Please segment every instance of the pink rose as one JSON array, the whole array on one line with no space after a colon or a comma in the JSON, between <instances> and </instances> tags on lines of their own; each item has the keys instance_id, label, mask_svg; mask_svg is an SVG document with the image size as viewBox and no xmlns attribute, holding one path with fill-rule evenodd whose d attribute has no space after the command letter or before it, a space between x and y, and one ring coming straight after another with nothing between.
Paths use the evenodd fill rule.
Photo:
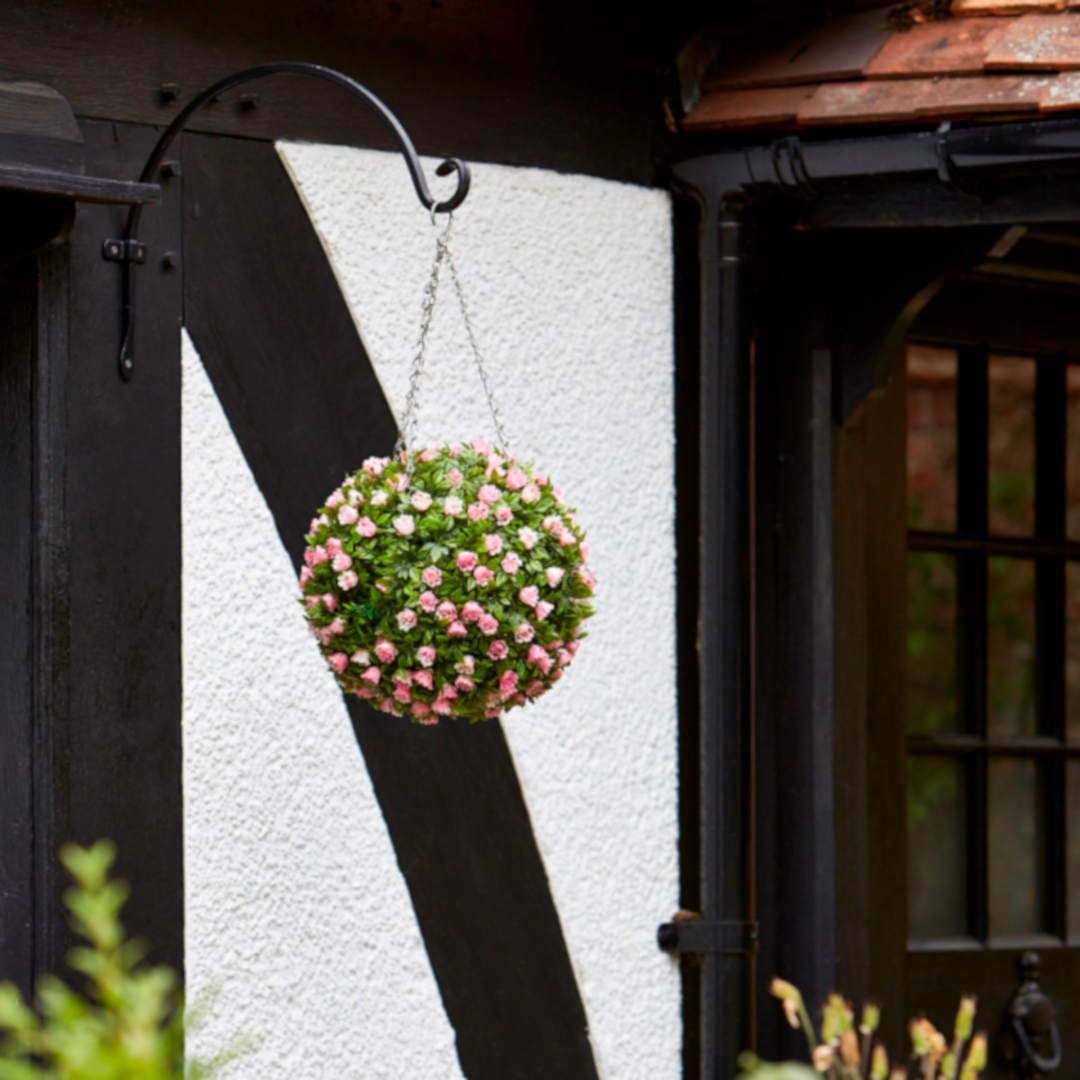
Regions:
<instances>
[{"instance_id":1,"label":"pink rose","mask_svg":"<svg viewBox=\"0 0 1080 1080\"><path fill-rule=\"evenodd\" d=\"M373 506L381 506L386 504L389 498L388 493L384 490L381 489L374 492L371 497L371 502Z\"/></svg>"},{"instance_id":2,"label":"pink rose","mask_svg":"<svg viewBox=\"0 0 1080 1080\"><path fill-rule=\"evenodd\" d=\"M562 568L556 567L548 567L545 571L545 575L548 585L552 587L557 587L561 582L566 571Z\"/></svg>"},{"instance_id":3,"label":"pink rose","mask_svg":"<svg viewBox=\"0 0 1080 1080\"><path fill-rule=\"evenodd\" d=\"M591 571L586 567L583 566L578 569L578 578L592 591L595 587L595 578Z\"/></svg>"},{"instance_id":4,"label":"pink rose","mask_svg":"<svg viewBox=\"0 0 1080 1080\"><path fill-rule=\"evenodd\" d=\"M557 659L559 667L563 667L570 663L573 657L570 651L565 648L560 648L557 653Z\"/></svg>"},{"instance_id":5,"label":"pink rose","mask_svg":"<svg viewBox=\"0 0 1080 1080\"><path fill-rule=\"evenodd\" d=\"M539 539L537 534L530 528L523 527L518 530L518 538L526 550L531 550L535 545Z\"/></svg>"},{"instance_id":6,"label":"pink rose","mask_svg":"<svg viewBox=\"0 0 1080 1080\"><path fill-rule=\"evenodd\" d=\"M338 575L337 580L339 588L346 591L356 587L359 581L357 573L351 569Z\"/></svg>"},{"instance_id":7,"label":"pink rose","mask_svg":"<svg viewBox=\"0 0 1080 1080\"><path fill-rule=\"evenodd\" d=\"M313 578L314 573L311 567L305 564L300 571L299 584L301 589Z\"/></svg>"},{"instance_id":8,"label":"pink rose","mask_svg":"<svg viewBox=\"0 0 1080 1080\"><path fill-rule=\"evenodd\" d=\"M407 684L403 683L397 683L394 688L393 695L394 699L403 703L407 703L411 701L411 693Z\"/></svg>"},{"instance_id":9,"label":"pink rose","mask_svg":"<svg viewBox=\"0 0 1080 1080\"><path fill-rule=\"evenodd\" d=\"M446 683L443 683L438 695L448 700L454 700L457 696L457 691L454 686Z\"/></svg>"},{"instance_id":10,"label":"pink rose","mask_svg":"<svg viewBox=\"0 0 1080 1080\"><path fill-rule=\"evenodd\" d=\"M554 604L547 601L542 600L537 603L535 609L535 613L538 620L542 620L546 618L554 608Z\"/></svg>"},{"instance_id":11,"label":"pink rose","mask_svg":"<svg viewBox=\"0 0 1080 1080\"><path fill-rule=\"evenodd\" d=\"M337 572L342 572L352 567L352 559L348 554L343 551L333 558L332 565L333 570Z\"/></svg>"},{"instance_id":12,"label":"pink rose","mask_svg":"<svg viewBox=\"0 0 1080 1080\"><path fill-rule=\"evenodd\" d=\"M318 636L324 646L329 646L330 643L334 635L329 626L325 626L317 631Z\"/></svg>"},{"instance_id":13,"label":"pink rose","mask_svg":"<svg viewBox=\"0 0 1080 1080\"><path fill-rule=\"evenodd\" d=\"M350 657L350 661L359 667L367 667L370 663L370 658L367 650L358 650Z\"/></svg>"},{"instance_id":14,"label":"pink rose","mask_svg":"<svg viewBox=\"0 0 1080 1080\"><path fill-rule=\"evenodd\" d=\"M455 687L462 692L472 692L475 688L474 680L466 675L459 675L455 680Z\"/></svg>"},{"instance_id":15,"label":"pink rose","mask_svg":"<svg viewBox=\"0 0 1080 1080\"><path fill-rule=\"evenodd\" d=\"M455 444L450 444L447 449L451 457L456 458L459 456L463 448L461 444Z\"/></svg>"},{"instance_id":16,"label":"pink rose","mask_svg":"<svg viewBox=\"0 0 1080 1080\"><path fill-rule=\"evenodd\" d=\"M417 459L422 462L429 462L434 460L437 455L437 450L433 448L426 448L417 455Z\"/></svg>"},{"instance_id":17,"label":"pink rose","mask_svg":"<svg viewBox=\"0 0 1080 1080\"><path fill-rule=\"evenodd\" d=\"M420 594L418 601L424 612L429 614L435 612L438 604L438 598L434 593L429 590Z\"/></svg>"},{"instance_id":18,"label":"pink rose","mask_svg":"<svg viewBox=\"0 0 1080 1080\"><path fill-rule=\"evenodd\" d=\"M515 640L519 643L526 643L532 641L535 635L535 630L531 623L523 619L515 628L514 634Z\"/></svg>"},{"instance_id":19,"label":"pink rose","mask_svg":"<svg viewBox=\"0 0 1080 1080\"><path fill-rule=\"evenodd\" d=\"M496 534L487 534L484 538L484 546L487 553L493 555L499 554L503 546L503 541L501 537Z\"/></svg>"},{"instance_id":20,"label":"pink rose","mask_svg":"<svg viewBox=\"0 0 1080 1080\"><path fill-rule=\"evenodd\" d=\"M357 523L355 530L358 535L364 538L369 538L375 535L377 531L377 527L373 521L367 516L362 516Z\"/></svg>"},{"instance_id":21,"label":"pink rose","mask_svg":"<svg viewBox=\"0 0 1080 1080\"><path fill-rule=\"evenodd\" d=\"M333 635L340 635L345 631L346 627L344 620L340 617L335 617L327 627L328 631Z\"/></svg>"},{"instance_id":22,"label":"pink rose","mask_svg":"<svg viewBox=\"0 0 1080 1080\"><path fill-rule=\"evenodd\" d=\"M340 489L336 489L328 498L325 504L327 507L332 509L341 505L345 500L344 494Z\"/></svg>"},{"instance_id":23,"label":"pink rose","mask_svg":"<svg viewBox=\"0 0 1080 1080\"><path fill-rule=\"evenodd\" d=\"M539 598L539 589L534 585L529 585L520 590L518 596L520 601L527 606L531 607L535 607Z\"/></svg>"},{"instance_id":24,"label":"pink rose","mask_svg":"<svg viewBox=\"0 0 1080 1080\"><path fill-rule=\"evenodd\" d=\"M375 654L378 660L382 663L390 663L396 658L398 651L395 645L391 642L385 639L379 638L376 642L374 649Z\"/></svg>"},{"instance_id":25,"label":"pink rose","mask_svg":"<svg viewBox=\"0 0 1080 1080\"><path fill-rule=\"evenodd\" d=\"M373 685L379 684L381 672L378 666L370 666L365 670L361 676L363 680Z\"/></svg>"},{"instance_id":26,"label":"pink rose","mask_svg":"<svg viewBox=\"0 0 1080 1080\"><path fill-rule=\"evenodd\" d=\"M456 558L456 565L458 570L464 572L471 572L477 564L477 556L474 552L466 550L459 552Z\"/></svg>"},{"instance_id":27,"label":"pink rose","mask_svg":"<svg viewBox=\"0 0 1080 1080\"><path fill-rule=\"evenodd\" d=\"M498 487L491 484L485 484L479 490L477 497L480 502L491 505L495 503L499 500L500 494Z\"/></svg>"},{"instance_id":28,"label":"pink rose","mask_svg":"<svg viewBox=\"0 0 1080 1080\"><path fill-rule=\"evenodd\" d=\"M393 519L393 524L395 529L400 535L405 536L412 535L415 531L415 519L409 515L399 515Z\"/></svg>"},{"instance_id":29,"label":"pink rose","mask_svg":"<svg viewBox=\"0 0 1080 1080\"><path fill-rule=\"evenodd\" d=\"M589 550L589 544L587 540L582 540L579 545L579 549L582 559L587 559Z\"/></svg>"},{"instance_id":30,"label":"pink rose","mask_svg":"<svg viewBox=\"0 0 1080 1080\"><path fill-rule=\"evenodd\" d=\"M349 505L356 506L363 504L365 501L363 494L358 489L354 488L349 491L348 498Z\"/></svg>"},{"instance_id":31,"label":"pink rose","mask_svg":"<svg viewBox=\"0 0 1080 1080\"><path fill-rule=\"evenodd\" d=\"M499 717L502 711L500 707L494 707L486 710L484 714L486 718L491 719Z\"/></svg>"},{"instance_id":32,"label":"pink rose","mask_svg":"<svg viewBox=\"0 0 1080 1080\"><path fill-rule=\"evenodd\" d=\"M453 637L462 637L467 635L468 631L466 626L462 622L455 620L447 627L446 635Z\"/></svg>"},{"instance_id":33,"label":"pink rose","mask_svg":"<svg viewBox=\"0 0 1080 1080\"><path fill-rule=\"evenodd\" d=\"M408 672L394 672L391 680L396 684L407 686L411 685L412 679L412 675Z\"/></svg>"},{"instance_id":34,"label":"pink rose","mask_svg":"<svg viewBox=\"0 0 1080 1080\"><path fill-rule=\"evenodd\" d=\"M486 457L491 453L492 449L491 445L486 441L482 439L475 439L472 444L472 448L477 452Z\"/></svg>"},{"instance_id":35,"label":"pink rose","mask_svg":"<svg viewBox=\"0 0 1080 1080\"><path fill-rule=\"evenodd\" d=\"M320 598L316 596L307 596L304 601L305 607L310 611L318 607L320 602Z\"/></svg>"},{"instance_id":36,"label":"pink rose","mask_svg":"<svg viewBox=\"0 0 1080 1080\"><path fill-rule=\"evenodd\" d=\"M462 513L464 505L460 497L451 495L445 498L443 502L444 514L454 517Z\"/></svg>"},{"instance_id":37,"label":"pink rose","mask_svg":"<svg viewBox=\"0 0 1080 1080\"><path fill-rule=\"evenodd\" d=\"M529 484L521 490L520 496L523 502L530 504L537 501L541 496L540 488L533 484Z\"/></svg>"},{"instance_id":38,"label":"pink rose","mask_svg":"<svg viewBox=\"0 0 1080 1080\"><path fill-rule=\"evenodd\" d=\"M398 613L397 617L397 623L400 629L407 632L414 628L417 623L417 615L412 609L406 608Z\"/></svg>"},{"instance_id":39,"label":"pink rose","mask_svg":"<svg viewBox=\"0 0 1080 1080\"><path fill-rule=\"evenodd\" d=\"M423 512L430 508L432 504L432 497L428 492L417 490L412 493L411 500L412 506L418 511Z\"/></svg>"},{"instance_id":40,"label":"pink rose","mask_svg":"<svg viewBox=\"0 0 1080 1080\"><path fill-rule=\"evenodd\" d=\"M544 690L544 685L542 681L538 679L533 679L525 688L525 694L529 697L535 697L540 695Z\"/></svg>"},{"instance_id":41,"label":"pink rose","mask_svg":"<svg viewBox=\"0 0 1080 1080\"><path fill-rule=\"evenodd\" d=\"M552 666L552 659L546 650L541 646L537 644L530 645L527 655L528 661L538 667L545 676L550 670Z\"/></svg>"},{"instance_id":42,"label":"pink rose","mask_svg":"<svg viewBox=\"0 0 1080 1080\"><path fill-rule=\"evenodd\" d=\"M475 661L473 656L469 654L465 654L459 662L454 665L456 673L470 675L474 673L475 667Z\"/></svg>"},{"instance_id":43,"label":"pink rose","mask_svg":"<svg viewBox=\"0 0 1080 1080\"><path fill-rule=\"evenodd\" d=\"M352 694L360 698L369 700L374 696L374 692L370 687L364 686L353 688Z\"/></svg>"},{"instance_id":44,"label":"pink rose","mask_svg":"<svg viewBox=\"0 0 1080 1080\"><path fill-rule=\"evenodd\" d=\"M394 490L399 493L404 492L408 486L409 479L406 473L401 473L392 481Z\"/></svg>"},{"instance_id":45,"label":"pink rose","mask_svg":"<svg viewBox=\"0 0 1080 1080\"><path fill-rule=\"evenodd\" d=\"M559 534L559 542L561 546L566 547L574 545L576 543L576 539L571 531L567 530Z\"/></svg>"},{"instance_id":46,"label":"pink rose","mask_svg":"<svg viewBox=\"0 0 1080 1080\"><path fill-rule=\"evenodd\" d=\"M546 481L542 474L534 473L531 478L533 482L538 485L543 486L546 482Z\"/></svg>"},{"instance_id":47,"label":"pink rose","mask_svg":"<svg viewBox=\"0 0 1080 1080\"><path fill-rule=\"evenodd\" d=\"M337 597L331 593L325 593L321 598L324 607L331 612L335 611L338 603Z\"/></svg>"},{"instance_id":48,"label":"pink rose","mask_svg":"<svg viewBox=\"0 0 1080 1080\"><path fill-rule=\"evenodd\" d=\"M510 697L515 693L518 680L518 676L516 672L511 669L506 669L501 674L498 685L500 697L504 700Z\"/></svg>"},{"instance_id":49,"label":"pink rose","mask_svg":"<svg viewBox=\"0 0 1080 1080\"><path fill-rule=\"evenodd\" d=\"M494 517L497 524L501 526L507 525L513 518L513 514L511 510L508 506L503 505L496 508L494 512Z\"/></svg>"},{"instance_id":50,"label":"pink rose","mask_svg":"<svg viewBox=\"0 0 1080 1080\"><path fill-rule=\"evenodd\" d=\"M341 539L337 537L331 537L327 539L325 546L328 556L334 558L342 552L343 546Z\"/></svg>"},{"instance_id":51,"label":"pink rose","mask_svg":"<svg viewBox=\"0 0 1080 1080\"><path fill-rule=\"evenodd\" d=\"M307 565L312 567L328 560L328 554L323 546L317 546L314 548L308 548L305 552L304 558Z\"/></svg>"},{"instance_id":52,"label":"pink rose","mask_svg":"<svg viewBox=\"0 0 1080 1080\"><path fill-rule=\"evenodd\" d=\"M337 518L340 525L350 525L355 523L359 517L359 513L353 505L347 504L340 507L338 511Z\"/></svg>"},{"instance_id":53,"label":"pink rose","mask_svg":"<svg viewBox=\"0 0 1080 1080\"><path fill-rule=\"evenodd\" d=\"M477 625L479 630L486 635L490 636L496 632L498 627L498 621L494 616L489 613L484 613L478 620Z\"/></svg>"},{"instance_id":54,"label":"pink rose","mask_svg":"<svg viewBox=\"0 0 1080 1080\"><path fill-rule=\"evenodd\" d=\"M448 716L452 714L452 707L450 702L443 697L438 697L431 705L431 710L436 714L444 716Z\"/></svg>"},{"instance_id":55,"label":"pink rose","mask_svg":"<svg viewBox=\"0 0 1080 1080\"><path fill-rule=\"evenodd\" d=\"M522 469L516 466L512 466L507 472L506 481L506 486L512 490L518 490L526 485L527 479L526 475Z\"/></svg>"},{"instance_id":56,"label":"pink rose","mask_svg":"<svg viewBox=\"0 0 1080 1080\"><path fill-rule=\"evenodd\" d=\"M511 576L517 573L521 565L521 560L519 556L513 552L504 557L500 564L502 571Z\"/></svg>"},{"instance_id":57,"label":"pink rose","mask_svg":"<svg viewBox=\"0 0 1080 1080\"><path fill-rule=\"evenodd\" d=\"M412 673L413 682L429 690L433 690L433 678L431 670L425 670L416 671Z\"/></svg>"},{"instance_id":58,"label":"pink rose","mask_svg":"<svg viewBox=\"0 0 1080 1080\"><path fill-rule=\"evenodd\" d=\"M483 609L480 604L473 600L469 600L463 606L461 610L461 618L466 622L474 622L481 617L484 613Z\"/></svg>"},{"instance_id":59,"label":"pink rose","mask_svg":"<svg viewBox=\"0 0 1080 1080\"><path fill-rule=\"evenodd\" d=\"M473 573L474 578L477 583L482 586L487 586L494 579L494 572L489 567L481 565L476 567Z\"/></svg>"},{"instance_id":60,"label":"pink rose","mask_svg":"<svg viewBox=\"0 0 1080 1080\"><path fill-rule=\"evenodd\" d=\"M430 645L423 645L418 648L416 652L417 662L425 668L430 668L433 664L436 658L436 651L434 647Z\"/></svg>"},{"instance_id":61,"label":"pink rose","mask_svg":"<svg viewBox=\"0 0 1080 1080\"><path fill-rule=\"evenodd\" d=\"M464 475L458 468L454 467L449 470L447 477L447 482L453 487L459 487L464 481Z\"/></svg>"},{"instance_id":62,"label":"pink rose","mask_svg":"<svg viewBox=\"0 0 1080 1080\"><path fill-rule=\"evenodd\" d=\"M430 565L422 570L421 578L424 584L433 587L439 586L442 582L442 574L438 567L433 565Z\"/></svg>"},{"instance_id":63,"label":"pink rose","mask_svg":"<svg viewBox=\"0 0 1080 1080\"><path fill-rule=\"evenodd\" d=\"M457 614L457 607L450 601L446 600L438 604L436 611L437 616L441 621L448 622L454 619Z\"/></svg>"},{"instance_id":64,"label":"pink rose","mask_svg":"<svg viewBox=\"0 0 1080 1080\"><path fill-rule=\"evenodd\" d=\"M390 459L384 457L377 457L373 456L364 460L362 464L363 469L374 475L380 475Z\"/></svg>"},{"instance_id":65,"label":"pink rose","mask_svg":"<svg viewBox=\"0 0 1080 1080\"><path fill-rule=\"evenodd\" d=\"M491 643L488 649L487 654L490 659L497 660L504 659L508 654L509 648L506 642L501 639L497 639Z\"/></svg>"},{"instance_id":66,"label":"pink rose","mask_svg":"<svg viewBox=\"0 0 1080 1080\"><path fill-rule=\"evenodd\" d=\"M321 524L319 518L313 518L309 525L308 533L312 534L316 533L319 528Z\"/></svg>"},{"instance_id":67,"label":"pink rose","mask_svg":"<svg viewBox=\"0 0 1080 1080\"><path fill-rule=\"evenodd\" d=\"M542 520L542 527L556 536L560 536L564 530L565 526L561 518L556 515L549 515Z\"/></svg>"},{"instance_id":68,"label":"pink rose","mask_svg":"<svg viewBox=\"0 0 1080 1080\"><path fill-rule=\"evenodd\" d=\"M342 652L336 652L328 658L329 666L338 674L343 674L348 662L348 655Z\"/></svg>"},{"instance_id":69,"label":"pink rose","mask_svg":"<svg viewBox=\"0 0 1080 1080\"><path fill-rule=\"evenodd\" d=\"M474 502L468 506L467 513L469 520L475 522L480 520L484 520L488 517L490 512L488 506L480 502Z\"/></svg>"}]
</instances>

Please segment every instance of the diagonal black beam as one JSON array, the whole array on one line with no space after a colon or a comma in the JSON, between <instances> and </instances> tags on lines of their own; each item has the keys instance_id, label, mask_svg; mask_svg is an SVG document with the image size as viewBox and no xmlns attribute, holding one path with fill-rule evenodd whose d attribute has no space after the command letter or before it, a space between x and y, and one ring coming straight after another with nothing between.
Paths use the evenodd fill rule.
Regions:
<instances>
[{"instance_id":1,"label":"diagonal black beam","mask_svg":"<svg viewBox=\"0 0 1080 1080\"><path fill-rule=\"evenodd\" d=\"M189 134L184 137L185 232L184 251L185 321L287 549L298 565L311 513L344 474L370 454L389 452L396 436L395 426L322 247L272 144ZM449 1018L454 1026L462 1069L470 1080L596 1076L583 1007L512 760L499 723L420 729L385 716L350 698L353 725L401 866Z\"/></svg>"}]
</instances>

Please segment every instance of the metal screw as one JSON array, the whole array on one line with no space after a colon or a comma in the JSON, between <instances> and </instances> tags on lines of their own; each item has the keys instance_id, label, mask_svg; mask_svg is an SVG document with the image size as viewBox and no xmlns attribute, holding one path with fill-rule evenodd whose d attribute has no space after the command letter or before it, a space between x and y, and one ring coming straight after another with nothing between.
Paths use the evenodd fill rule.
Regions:
<instances>
[{"instance_id":1,"label":"metal screw","mask_svg":"<svg viewBox=\"0 0 1080 1080\"><path fill-rule=\"evenodd\" d=\"M123 359L123 365L125 369L129 370L132 368L133 364L132 358L126 355Z\"/></svg>"},{"instance_id":2,"label":"metal screw","mask_svg":"<svg viewBox=\"0 0 1080 1080\"><path fill-rule=\"evenodd\" d=\"M174 251L169 250L164 252L161 259L161 264L164 269L169 270L173 269L177 264L177 257Z\"/></svg>"},{"instance_id":3,"label":"metal screw","mask_svg":"<svg viewBox=\"0 0 1080 1080\"><path fill-rule=\"evenodd\" d=\"M175 82L168 82L160 84L158 93L160 101L167 104L176 101L180 94L180 85Z\"/></svg>"},{"instance_id":4,"label":"metal screw","mask_svg":"<svg viewBox=\"0 0 1080 1080\"><path fill-rule=\"evenodd\" d=\"M178 160L170 159L162 162L160 168L160 175L165 178L177 177L181 175L181 164Z\"/></svg>"},{"instance_id":5,"label":"metal screw","mask_svg":"<svg viewBox=\"0 0 1080 1080\"><path fill-rule=\"evenodd\" d=\"M111 256L118 256L120 249L118 243L108 243L107 246L107 253Z\"/></svg>"}]
</instances>

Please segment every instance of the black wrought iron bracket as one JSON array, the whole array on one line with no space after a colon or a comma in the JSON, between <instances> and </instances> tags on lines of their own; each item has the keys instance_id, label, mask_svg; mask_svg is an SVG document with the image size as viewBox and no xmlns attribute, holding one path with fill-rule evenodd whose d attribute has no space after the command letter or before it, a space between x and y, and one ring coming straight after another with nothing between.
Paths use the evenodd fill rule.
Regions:
<instances>
[{"instance_id":1,"label":"black wrought iron bracket","mask_svg":"<svg viewBox=\"0 0 1080 1080\"><path fill-rule=\"evenodd\" d=\"M389 108L361 83L336 70L312 63L283 61L255 66L225 77L192 98L160 136L140 174L140 182L147 183L162 165L164 154L195 112L235 86L268 76L290 74L319 78L341 87L363 102L378 116L392 136L404 159L420 203L432 213L449 213L462 203L469 191L470 177L468 166L458 158L444 159L435 170L440 177L456 173L457 187L449 198L436 201L429 189L415 148L407 132ZM121 263L122 280L121 345L119 355L119 373L124 380L131 380L135 370L135 288L134 265L145 261L145 246L136 239L143 208L141 203L130 207L123 237L104 240L102 250L103 258Z\"/></svg>"},{"instance_id":2,"label":"black wrought iron bracket","mask_svg":"<svg viewBox=\"0 0 1080 1080\"><path fill-rule=\"evenodd\" d=\"M660 949L675 953L720 954L732 955L756 952L758 942L758 923L754 921L739 921L735 920L712 922L699 917L677 919L659 926L657 932L657 943Z\"/></svg>"}]
</instances>

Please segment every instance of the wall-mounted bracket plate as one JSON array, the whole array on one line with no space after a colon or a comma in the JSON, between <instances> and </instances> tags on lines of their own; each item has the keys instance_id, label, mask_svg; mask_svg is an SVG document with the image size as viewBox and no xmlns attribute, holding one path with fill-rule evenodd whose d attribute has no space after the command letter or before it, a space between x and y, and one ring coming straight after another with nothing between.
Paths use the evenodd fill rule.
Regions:
<instances>
[{"instance_id":1,"label":"wall-mounted bracket plate","mask_svg":"<svg viewBox=\"0 0 1080 1080\"><path fill-rule=\"evenodd\" d=\"M102 246L102 256L106 261L145 263L147 252L146 245L134 239L106 239Z\"/></svg>"},{"instance_id":2,"label":"wall-mounted bracket plate","mask_svg":"<svg viewBox=\"0 0 1080 1080\"><path fill-rule=\"evenodd\" d=\"M719 954L743 954L757 951L759 926L757 922L733 921L709 922L700 917L674 921L659 925L657 933L657 943L662 950L676 953Z\"/></svg>"}]
</instances>

